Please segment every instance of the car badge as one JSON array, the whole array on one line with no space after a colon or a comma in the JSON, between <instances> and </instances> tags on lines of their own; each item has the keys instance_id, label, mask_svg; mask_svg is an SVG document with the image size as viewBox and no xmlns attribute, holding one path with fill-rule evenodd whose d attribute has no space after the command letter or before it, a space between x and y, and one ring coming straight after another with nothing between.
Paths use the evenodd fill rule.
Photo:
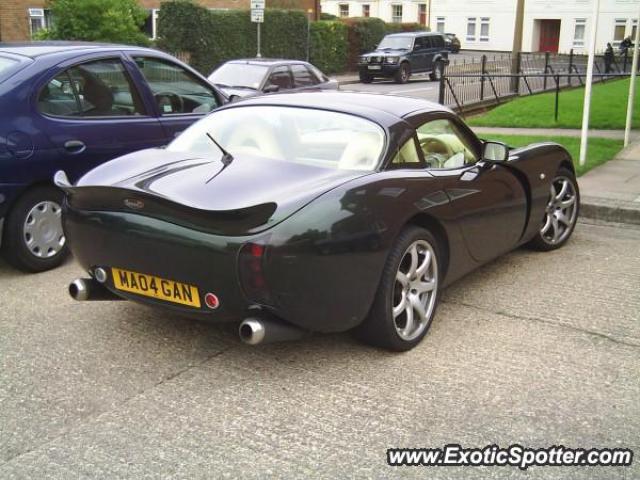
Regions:
<instances>
[{"instance_id":1,"label":"car badge","mask_svg":"<svg viewBox=\"0 0 640 480\"><path fill-rule=\"evenodd\" d=\"M136 210L139 210L145 207L143 206L145 205L143 201L138 199L130 199L128 198L124 200L124 205L129 208Z\"/></svg>"}]
</instances>

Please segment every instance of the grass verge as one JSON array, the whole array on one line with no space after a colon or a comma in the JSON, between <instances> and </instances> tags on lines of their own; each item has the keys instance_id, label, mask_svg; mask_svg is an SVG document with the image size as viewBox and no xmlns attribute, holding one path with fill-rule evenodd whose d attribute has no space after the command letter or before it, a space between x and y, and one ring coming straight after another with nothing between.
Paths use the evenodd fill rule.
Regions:
<instances>
[{"instance_id":1,"label":"grass verge","mask_svg":"<svg viewBox=\"0 0 640 480\"><path fill-rule=\"evenodd\" d=\"M527 145L533 143L550 141L558 143L564 146L570 153L573 159L578 177L591 169L606 162L614 157L623 148L623 141L617 140L598 138L591 138L588 143L588 151L586 164L583 166L578 165L580 145L580 138L574 137L550 136L552 137L530 136L498 135L484 136L487 139L501 141L513 147L518 147Z\"/></svg>"},{"instance_id":2,"label":"grass verge","mask_svg":"<svg viewBox=\"0 0 640 480\"><path fill-rule=\"evenodd\" d=\"M475 126L538 128L581 128L584 96L584 88L560 91L559 102L559 117L557 123L554 118L555 93L547 93L518 98L495 108L484 114L469 119L468 124ZM608 81L593 86L590 120L590 128L597 129L624 129L630 79ZM633 117L633 128L640 128L640 93L635 98ZM640 90L640 78L636 84L636 91Z\"/></svg>"}]
</instances>

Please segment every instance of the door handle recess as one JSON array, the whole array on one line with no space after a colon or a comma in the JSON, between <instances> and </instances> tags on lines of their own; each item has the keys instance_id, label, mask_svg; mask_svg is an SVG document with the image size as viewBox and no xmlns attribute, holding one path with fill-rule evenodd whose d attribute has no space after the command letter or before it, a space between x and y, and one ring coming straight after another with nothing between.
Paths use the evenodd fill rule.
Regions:
<instances>
[{"instance_id":1,"label":"door handle recess","mask_svg":"<svg viewBox=\"0 0 640 480\"><path fill-rule=\"evenodd\" d=\"M76 154L78 153L82 153L86 148L86 146L82 141L78 140L69 140L64 143L64 147L68 152Z\"/></svg>"}]
</instances>

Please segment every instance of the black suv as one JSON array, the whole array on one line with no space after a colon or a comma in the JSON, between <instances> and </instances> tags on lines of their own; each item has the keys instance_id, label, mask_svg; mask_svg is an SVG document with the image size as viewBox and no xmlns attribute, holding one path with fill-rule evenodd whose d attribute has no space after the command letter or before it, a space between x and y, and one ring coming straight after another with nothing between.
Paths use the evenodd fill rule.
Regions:
<instances>
[{"instance_id":1,"label":"black suv","mask_svg":"<svg viewBox=\"0 0 640 480\"><path fill-rule=\"evenodd\" d=\"M374 52L367 53L359 57L358 67L360 80L364 83L369 83L376 77L393 77L398 84L407 82L412 73L429 73L432 80L438 80L441 76L445 65L449 63L447 50L444 37L441 33L419 32L405 32L385 36Z\"/></svg>"}]
</instances>

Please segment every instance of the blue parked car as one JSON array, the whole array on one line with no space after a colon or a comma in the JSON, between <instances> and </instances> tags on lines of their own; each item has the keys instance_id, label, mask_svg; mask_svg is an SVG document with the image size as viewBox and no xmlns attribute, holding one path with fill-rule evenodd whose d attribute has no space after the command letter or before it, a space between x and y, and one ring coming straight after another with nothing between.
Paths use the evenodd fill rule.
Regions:
<instances>
[{"instance_id":1,"label":"blue parked car","mask_svg":"<svg viewBox=\"0 0 640 480\"><path fill-rule=\"evenodd\" d=\"M51 183L56 170L64 170L73 181L89 170L108 160L136 150L164 145L191 124L226 101L225 96L196 71L167 54L151 49L125 46L62 42L37 42L22 44L0 44L0 237L4 256L13 265L26 271L43 271L57 266L64 260L67 250L60 220L62 193Z\"/></svg>"}]
</instances>

